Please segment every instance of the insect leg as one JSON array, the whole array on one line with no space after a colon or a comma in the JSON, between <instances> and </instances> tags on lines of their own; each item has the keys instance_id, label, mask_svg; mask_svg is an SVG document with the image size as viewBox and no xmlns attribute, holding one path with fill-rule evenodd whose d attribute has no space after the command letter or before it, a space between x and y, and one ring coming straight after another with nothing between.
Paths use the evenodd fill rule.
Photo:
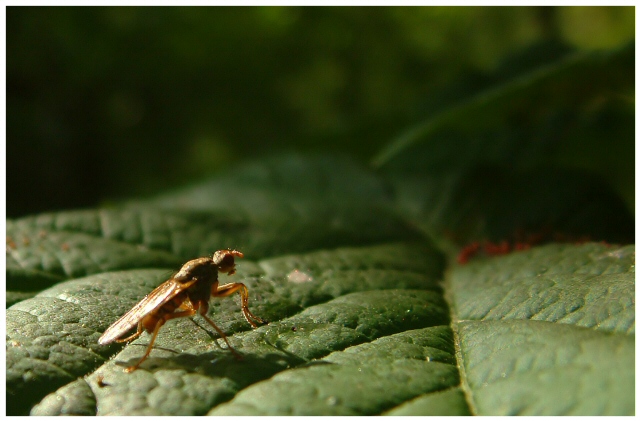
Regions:
<instances>
[{"instance_id":1,"label":"insect leg","mask_svg":"<svg viewBox=\"0 0 640 421\"><path fill-rule=\"evenodd\" d=\"M166 314L158 320L156 324L152 333L152 337L148 345L145 353L141 359L133 366L126 368L124 372L131 372L137 369L140 365L149 355L158 333L163 324L174 318L187 317L194 316L197 312L193 309L189 310Z\"/></svg>"},{"instance_id":2,"label":"insect leg","mask_svg":"<svg viewBox=\"0 0 640 421\"><path fill-rule=\"evenodd\" d=\"M257 326L256 322L266 324L269 322L251 313L248 307L249 292L247 287L242 283L230 283L219 287L214 291L212 291L212 295L216 297L226 297L236 292L240 293L241 299L241 307L244 317L252 327L256 328Z\"/></svg>"},{"instance_id":3,"label":"insect leg","mask_svg":"<svg viewBox=\"0 0 640 421\"><path fill-rule=\"evenodd\" d=\"M121 343L130 341L136 338L142 334L144 330L143 329L142 322L141 320L138 324L137 332L130 336L126 338L122 339L116 339L115 342Z\"/></svg>"},{"instance_id":4,"label":"insect leg","mask_svg":"<svg viewBox=\"0 0 640 421\"><path fill-rule=\"evenodd\" d=\"M208 308L208 303L201 301L198 306L200 315L216 330L221 337L226 343L229 349L234 355L238 359L242 359L242 356L232 347L227 338L227 335L210 319L206 315Z\"/></svg>"}]
</instances>

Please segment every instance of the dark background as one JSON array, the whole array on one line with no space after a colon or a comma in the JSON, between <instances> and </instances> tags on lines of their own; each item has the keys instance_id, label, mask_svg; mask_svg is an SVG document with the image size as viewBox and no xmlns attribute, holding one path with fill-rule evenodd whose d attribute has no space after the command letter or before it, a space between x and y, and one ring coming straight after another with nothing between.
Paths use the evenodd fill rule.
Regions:
<instances>
[{"instance_id":1,"label":"dark background","mask_svg":"<svg viewBox=\"0 0 640 421\"><path fill-rule=\"evenodd\" d=\"M248 7L7 7L7 216L11 218L40 212L94 206L128 198L153 195L229 168L240 160L291 150L343 152L366 164L396 136L440 110L487 87L574 51L615 49L634 40L635 22L634 7ZM605 177L634 210L633 103L608 103L590 116L603 133L618 130L603 150L610 151L607 157L599 152L577 158L567 153L569 164L586 168Z\"/></svg>"}]
</instances>

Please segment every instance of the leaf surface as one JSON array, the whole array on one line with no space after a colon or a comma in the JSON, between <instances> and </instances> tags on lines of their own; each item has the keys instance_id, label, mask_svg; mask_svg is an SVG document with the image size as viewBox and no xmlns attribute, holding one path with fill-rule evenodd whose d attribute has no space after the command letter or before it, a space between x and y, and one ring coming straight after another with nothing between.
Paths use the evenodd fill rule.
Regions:
<instances>
[{"instance_id":1,"label":"leaf surface","mask_svg":"<svg viewBox=\"0 0 640 421\"><path fill-rule=\"evenodd\" d=\"M452 202L442 204L443 223L435 230L424 209L410 207L426 198L403 201L394 178L372 173L342 158L289 155L242 166L230 174L167 195L110 209L63 212L8 221L7 289L14 294L7 312L7 413L17 415L376 415L555 414L634 414L635 247L594 243L545 245L499 257L481 256L464 265L453 263L451 251L442 245ZM244 359L237 361L209 325L199 317L172 320L162 327L148 359L133 373L122 372L141 358L151 337L146 333L129 344L97 345L97 340L104 330L160 283L164 282L188 260L228 246L245 252L233 276L220 275L220 282L244 282L250 290L250 310L271 323L252 330L243 317L236 297L211 300L209 314ZM446 194L447 183L432 185L431 194ZM460 214L477 215L470 206Z\"/></svg>"}]
</instances>

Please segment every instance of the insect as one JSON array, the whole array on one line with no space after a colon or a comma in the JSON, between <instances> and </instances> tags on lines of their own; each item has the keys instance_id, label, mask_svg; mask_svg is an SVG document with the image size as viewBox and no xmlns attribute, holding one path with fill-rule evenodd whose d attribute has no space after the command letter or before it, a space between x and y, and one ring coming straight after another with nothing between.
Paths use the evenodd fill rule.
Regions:
<instances>
[{"instance_id":1,"label":"insect","mask_svg":"<svg viewBox=\"0 0 640 421\"><path fill-rule=\"evenodd\" d=\"M148 357L160 329L166 322L174 318L189 317L199 314L213 327L226 343L229 349L237 358L242 358L232 347L223 331L206 315L208 310L210 297L226 297L236 292L241 295L241 309L246 320L255 329L258 323L267 324L268 322L252 314L248 307L248 288L242 283L231 283L219 286L218 275L219 271L231 275L235 273L235 257L245 257L239 250L217 250L211 257L203 257L189 261L174 275L155 289L106 330L98 340L99 344L104 345L114 342L128 342L140 336L145 330L153 335L143 357L134 365L125 369L126 372L133 372ZM122 339L117 339L136 325L138 329L134 334Z\"/></svg>"}]
</instances>

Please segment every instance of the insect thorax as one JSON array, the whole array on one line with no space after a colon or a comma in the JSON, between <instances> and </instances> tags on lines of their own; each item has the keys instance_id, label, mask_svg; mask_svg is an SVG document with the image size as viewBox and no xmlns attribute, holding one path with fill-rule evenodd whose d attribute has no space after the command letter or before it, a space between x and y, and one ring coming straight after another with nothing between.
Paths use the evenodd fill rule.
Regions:
<instances>
[{"instance_id":1,"label":"insect thorax","mask_svg":"<svg viewBox=\"0 0 640 421\"><path fill-rule=\"evenodd\" d=\"M192 260L183 265L181 269L173 276L173 279L181 283L185 283L197 278L199 281L206 280L213 280L217 279L218 272L217 267L212 261L212 259L207 257L204 257Z\"/></svg>"}]
</instances>

